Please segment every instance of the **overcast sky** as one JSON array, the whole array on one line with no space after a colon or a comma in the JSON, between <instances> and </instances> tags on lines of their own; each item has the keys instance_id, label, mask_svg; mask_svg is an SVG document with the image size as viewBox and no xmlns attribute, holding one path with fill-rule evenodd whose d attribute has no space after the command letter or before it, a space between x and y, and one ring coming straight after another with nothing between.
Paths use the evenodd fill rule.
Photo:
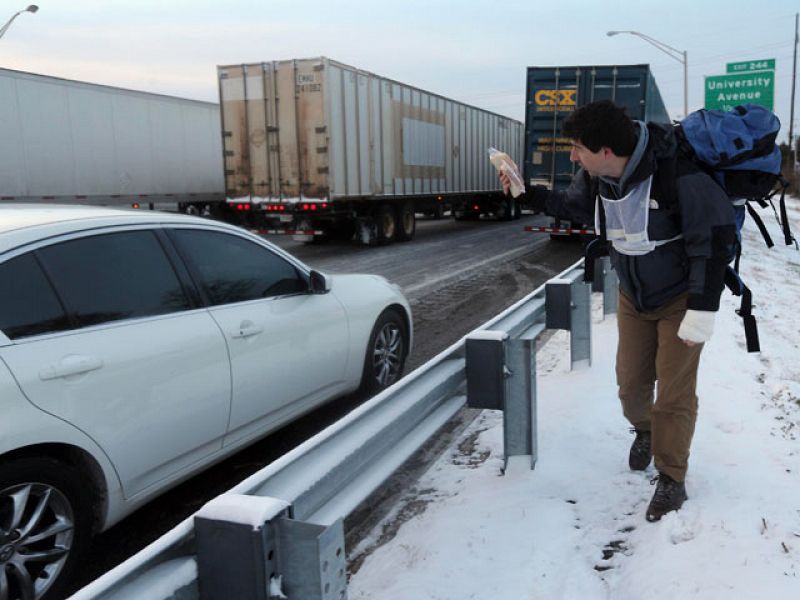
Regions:
<instances>
[{"instance_id":1,"label":"overcast sky","mask_svg":"<svg viewBox=\"0 0 800 600\"><path fill-rule=\"evenodd\" d=\"M36 73L217 102L216 65L323 56L524 121L525 67L534 66L650 63L671 117L678 118L683 112L683 65L631 34L606 37L607 30L636 30L689 53L689 110L703 106L703 76L725 73L725 62L770 58L777 59L775 109L783 124L780 141L787 140L794 41L794 15L800 7L796 0L675 0L660 2L649 0L585 1L573 0L423 0L340 0L39 0L39 12L21 14L0 41L0 66ZM0 24L27 5L27 0L0 0ZM796 100L795 135L800 117Z\"/></svg>"}]
</instances>

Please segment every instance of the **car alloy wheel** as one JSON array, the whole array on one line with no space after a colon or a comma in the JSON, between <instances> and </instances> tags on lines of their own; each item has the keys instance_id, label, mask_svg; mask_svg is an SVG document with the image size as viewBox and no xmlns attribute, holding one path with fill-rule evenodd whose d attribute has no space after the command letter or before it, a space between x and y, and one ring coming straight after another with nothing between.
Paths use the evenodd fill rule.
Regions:
<instances>
[{"instance_id":1,"label":"car alloy wheel","mask_svg":"<svg viewBox=\"0 0 800 600\"><path fill-rule=\"evenodd\" d=\"M40 599L59 577L69 555L74 540L75 519L70 503L57 488L41 483L23 483L0 490L0 600L10 600L18 598Z\"/></svg>"},{"instance_id":2,"label":"car alloy wheel","mask_svg":"<svg viewBox=\"0 0 800 600\"><path fill-rule=\"evenodd\" d=\"M372 354L373 360L373 371L379 388L384 388L395 382L399 377L402 368L404 347L402 331L397 323L390 321L385 323L376 336Z\"/></svg>"}]
</instances>

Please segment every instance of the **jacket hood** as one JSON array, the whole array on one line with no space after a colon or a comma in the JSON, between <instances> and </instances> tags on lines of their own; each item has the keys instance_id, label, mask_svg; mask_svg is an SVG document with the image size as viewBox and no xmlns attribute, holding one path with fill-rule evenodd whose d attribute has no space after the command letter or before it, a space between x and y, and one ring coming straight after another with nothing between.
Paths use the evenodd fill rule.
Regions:
<instances>
[{"instance_id":1,"label":"jacket hood","mask_svg":"<svg viewBox=\"0 0 800 600\"><path fill-rule=\"evenodd\" d=\"M677 142L672 125L664 123L658 123L648 122L646 126L648 136L647 145L638 162L624 182L624 187L627 188L644 180L655 172L657 162L674 155L677 151Z\"/></svg>"},{"instance_id":2,"label":"jacket hood","mask_svg":"<svg viewBox=\"0 0 800 600\"><path fill-rule=\"evenodd\" d=\"M653 158L658 160L672 156L676 153L678 146L674 128L671 124L650 122L647 126L650 136L650 141L649 148L653 153Z\"/></svg>"},{"instance_id":3,"label":"jacket hood","mask_svg":"<svg viewBox=\"0 0 800 600\"><path fill-rule=\"evenodd\" d=\"M672 124L650 122L646 123L635 121L640 130L637 139L637 144L624 170L622 177L618 180L612 178L600 177L601 181L618 197L622 197L630 187L643 181L655 172L657 163L661 160L675 155L678 145Z\"/></svg>"}]
</instances>

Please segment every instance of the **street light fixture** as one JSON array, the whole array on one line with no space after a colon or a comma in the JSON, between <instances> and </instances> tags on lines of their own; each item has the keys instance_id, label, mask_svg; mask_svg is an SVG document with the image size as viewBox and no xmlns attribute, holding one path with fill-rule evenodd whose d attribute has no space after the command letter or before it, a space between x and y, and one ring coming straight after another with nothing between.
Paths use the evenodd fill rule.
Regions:
<instances>
[{"instance_id":1,"label":"street light fixture","mask_svg":"<svg viewBox=\"0 0 800 600\"><path fill-rule=\"evenodd\" d=\"M609 37L620 34L630 34L639 37L662 51L675 60L683 64L684 76L684 118L688 113L688 60L687 51L678 50L670 46L651 37L636 31L609 31L605 34Z\"/></svg>"},{"instance_id":2,"label":"street light fixture","mask_svg":"<svg viewBox=\"0 0 800 600\"><path fill-rule=\"evenodd\" d=\"M25 12L36 13L40 7L36 5L31 4L26 9L19 11L12 16L8 21L0 30L0 39L4 35L16 17Z\"/></svg>"}]
</instances>

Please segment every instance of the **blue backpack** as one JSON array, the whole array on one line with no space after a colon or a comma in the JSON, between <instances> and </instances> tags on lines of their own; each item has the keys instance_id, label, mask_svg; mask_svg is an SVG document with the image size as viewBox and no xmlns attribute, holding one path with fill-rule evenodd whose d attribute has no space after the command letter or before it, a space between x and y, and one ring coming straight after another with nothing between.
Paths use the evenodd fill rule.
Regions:
<instances>
[{"instance_id":1,"label":"blue backpack","mask_svg":"<svg viewBox=\"0 0 800 600\"><path fill-rule=\"evenodd\" d=\"M750 214L763 236L768 247L774 244L762 220L753 207L754 202L762 207L770 206L776 211L771 199L780 191L780 217L776 216L781 225L786 245L797 244L790 231L785 205L785 192L788 184L781 176L781 153L775 142L780 128L780 121L771 111L759 105L744 104L729 112L703 109L693 112L675 126L679 150L676 158L689 160L712 177L726 192L731 199L736 213L736 241L729 250L729 263L724 282L734 295L743 296L738 314L743 317L748 351L753 352L760 350L755 318L752 314L752 294L739 276L739 263L741 255L741 229L745 219L745 209Z\"/></svg>"}]
</instances>

